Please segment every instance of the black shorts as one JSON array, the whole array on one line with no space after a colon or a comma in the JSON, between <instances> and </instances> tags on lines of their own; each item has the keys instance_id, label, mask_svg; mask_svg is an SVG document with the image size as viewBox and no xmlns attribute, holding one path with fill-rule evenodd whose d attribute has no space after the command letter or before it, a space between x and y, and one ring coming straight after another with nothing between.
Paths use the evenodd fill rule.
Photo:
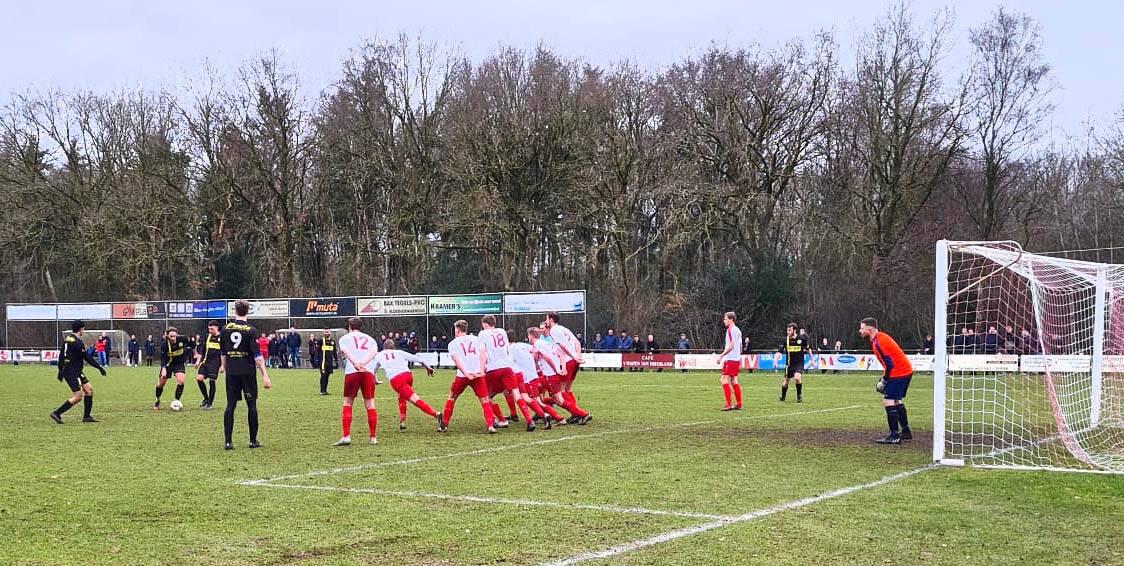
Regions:
<instances>
[{"instance_id":1,"label":"black shorts","mask_svg":"<svg viewBox=\"0 0 1124 566\"><path fill-rule=\"evenodd\" d=\"M794 378L796 373L805 373L804 362L802 359L797 363L786 364L786 378Z\"/></svg>"},{"instance_id":2,"label":"black shorts","mask_svg":"<svg viewBox=\"0 0 1124 566\"><path fill-rule=\"evenodd\" d=\"M166 377L173 377L177 373L186 373L185 364L181 363L173 365L166 366Z\"/></svg>"},{"instance_id":3,"label":"black shorts","mask_svg":"<svg viewBox=\"0 0 1124 566\"><path fill-rule=\"evenodd\" d=\"M258 385L255 373L239 375L226 374L226 391L228 403L237 401L241 399L250 400L256 399L258 390Z\"/></svg>"},{"instance_id":4,"label":"black shorts","mask_svg":"<svg viewBox=\"0 0 1124 566\"><path fill-rule=\"evenodd\" d=\"M217 364L205 364L200 366L198 370L198 374L206 378L211 379L217 379L219 373L220 365L216 363Z\"/></svg>"},{"instance_id":5,"label":"black shorts","mask_svg":"<svg viewBox=\"0 0 1124 566\"><path fill-rule=\"evenodd\" d=\"M72 392L76 392L80 390L82 385L88 384L87 378L81 374L75 376L69 375L64 375L63 378L66 383L70 388Z\"/></svg>"},{"instance_id":6,"label":"black shorts","mask_svg":"<svg viewBox=\"0 0 1124 566\"><path fill-rule=\"evenodd\" d=\"M885 400L895 400L899 401L905 398L913 374L903 378L886 378L883 394Z\"/></svg>"}]
</instances>

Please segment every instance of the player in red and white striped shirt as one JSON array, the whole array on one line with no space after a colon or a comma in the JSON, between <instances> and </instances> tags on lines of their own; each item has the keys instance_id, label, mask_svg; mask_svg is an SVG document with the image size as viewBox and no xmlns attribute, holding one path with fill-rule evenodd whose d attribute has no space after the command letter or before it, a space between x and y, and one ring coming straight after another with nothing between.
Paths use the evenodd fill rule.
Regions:
<instances>
[{"instance_id":1,"label":"player in red and white striped shirt","mask_svg":"<svg viewBox=\"0 0 1124 566\"><path fill-rule=\"evenodd\" d=\"M413 391L413 375L410 369L409 363L415 363L421 365L431 377L434 369L413 353L397 350L394 340L387 339L384 343L384 349L374 356L372 363L368 365L368 370L374 374L380 366L389 381L390 386L398 395L399 430L405 430L407 403L412 403L423 412L437 420L439 432L443 427L444 423L442 415L436 412Z\"/></svg>"},{"instance_id":2,"label":"player in red and white striped shirt","mask_svg":"<svg viewBox=\"0 0 1124 566\"><path fill-rule=\"evenodd\" d=\"M551 339L555 344L565 371L560 377L560 393L563 399L573 406L578 407L580 412L586 412L579 407L572 390L580 365L584 363L581 343L569 329L559 323L559 315L555 312L549 312L544 322L545 327ZM576 416L571 421L579 420ZM591 419L585 418L586 422Z\"/></svg>"},{"instance_id":3,"label":"player in red and white striped shirt","mask_svg":"<svg viewBox=\"0 0 1124 566\"><path fill-rule=\"evenodd\" d=\"M444 420L441 430L446 431L452 416L456 400L466 388L471 387L480 402L488 434L495 434L493 411L483 370L478 353L477 338L468 333L468 323L464 320L457 320L454 324L455 338L449 345L448 350L458 372L451 386L449 397L442 412Z\"/></svg>"},{"instance_id":4,"label":"player in red and white striped shirt","mask_svg":"<svg viewBox=\"0 0 1124 566\"><path fill-rule=\"evenodd\" d=\"M736 324L736 314L732 312L726 312L723 321L726 328L725 345L723 352L719 355L718 360L722 367L720 382L723 388L725 399L725 405L722 411L742 410L742 397L741 388L738 382L738 375L740 371L742 334L740 329ZM731 404L731 393L735 395L736 405Z\"/></svg>"}]
</instances>

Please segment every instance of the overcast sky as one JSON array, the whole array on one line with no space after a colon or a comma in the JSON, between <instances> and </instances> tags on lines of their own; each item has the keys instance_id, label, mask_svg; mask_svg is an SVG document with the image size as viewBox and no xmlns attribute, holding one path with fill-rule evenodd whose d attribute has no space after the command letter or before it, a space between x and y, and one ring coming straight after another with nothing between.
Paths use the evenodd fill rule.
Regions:
<instances>
[{"instance_id":1,"label":"overcast sky","mask_svg":"<svg viewBox=\"0 0 1124 566\"><path fill-rule=\"evenodd\" d=\"M106 90L137 87L158 88L176 83L199 69L204 59L229 72L257 53L276 47L300 78L305 92L314 97L336 77L343 57L366 38L391 37L402 31L450 45L477 61L503 43L530 48L540 41L561 53L601 65L626 58L651 68L661 68L712 44L775 46L794 37L809 37L819 28L833 31L848 63L854 38L887 10L886 0L699 0L676 2L662 0L436 1L385 2L341 0L322 2L284 0L103 1L5 2L6 25L0 35L0 102L6 103L15 91L50 88ZM1045 54L1060 88L1053 98L1057 107L1049 137L1082 136L1088 123L1101 130L1124 103L1124 34L1120 34L1124 3L1101 0L951 1L915 0L913 9L923 20L947 5L956 12L955 47L947 67L958 72L968 43L967 29L983 22L998 5L1029 14L1042 25Z\"/></svg>"}]
</instances>

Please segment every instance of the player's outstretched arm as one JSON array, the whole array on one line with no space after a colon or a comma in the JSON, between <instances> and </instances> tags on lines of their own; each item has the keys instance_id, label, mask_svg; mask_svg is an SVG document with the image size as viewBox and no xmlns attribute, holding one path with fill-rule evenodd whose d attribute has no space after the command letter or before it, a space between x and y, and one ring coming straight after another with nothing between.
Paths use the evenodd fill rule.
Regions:
<instances>
[{"instance_id":1,"label":"player's outstretched arm","mask_svg":"<svg viewBox=\"0 0 1124 566\"><path fill-rule=\"evenodd\" d=\"M260 373L261 371L263 388L266 389L270 389L272 385L271 380L270 380L264 358L260 355L260 351L255 357L255 364Z\"/></svg>"}]
</instances>

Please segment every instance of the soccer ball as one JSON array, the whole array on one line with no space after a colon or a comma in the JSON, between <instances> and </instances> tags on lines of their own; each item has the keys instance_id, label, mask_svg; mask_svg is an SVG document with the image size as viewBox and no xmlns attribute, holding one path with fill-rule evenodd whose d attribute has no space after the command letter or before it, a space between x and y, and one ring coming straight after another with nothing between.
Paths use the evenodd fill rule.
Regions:
<instances>
[{"instance_id":1,"label":"soccer ball","mask_svg":"<svg viewBox=\"0 0 1124 566\"><path fill-rule=\"evenodd\" d=\"M173 400L171 404L170 405L171 410L174 411L178 411L182 410L183 406L182 402L179 400Z\"/></svg>"}]
</instances>

